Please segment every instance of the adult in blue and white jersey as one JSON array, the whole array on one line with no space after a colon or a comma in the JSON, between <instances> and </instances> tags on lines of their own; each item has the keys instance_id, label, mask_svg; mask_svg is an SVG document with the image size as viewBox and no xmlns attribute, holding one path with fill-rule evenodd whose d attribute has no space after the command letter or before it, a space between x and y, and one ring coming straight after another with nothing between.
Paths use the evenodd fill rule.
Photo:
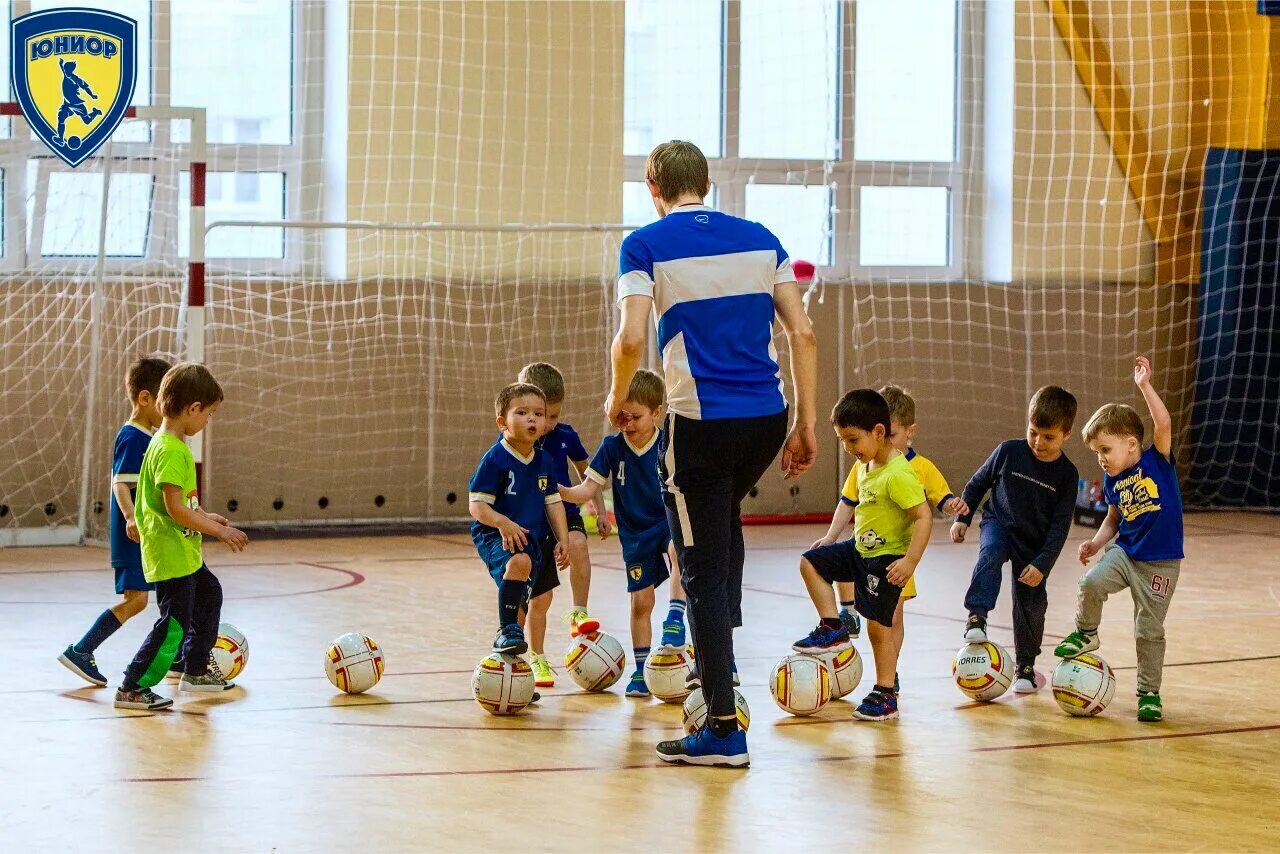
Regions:
<instances>
[{"instance_id":1,"label":"adult in blue and white jersey","mask_svg":"<svg viewBox=\"0 0 1280 854\"><path fill-rule=\"evenodd\" d=\"M679 553L702 686L709 706L708 725L690 737L658 744L659 757L670 762L739 766L749 765L745 734L737 729L732 681L732 627L741 623L741 582L745 554L741 528L741 502L782 448L783 476L796 478L815 460L816 339L803 308L788 254L765 226L712 210L702 202L710 189L708 162L691 142L674 141L658 145L648 157L645 180L661 219L630 234L622 243L618 289L621 325L612 347L612 388L605 408L612 423L621 426L627 390L645 349L650 314L656 323L670 411L663 437L661 473L670 528ZM788 436L788 410L772 338L775 316L781 321L789 342L795 402L794 424Z\"/></svg>"}]
</instances>

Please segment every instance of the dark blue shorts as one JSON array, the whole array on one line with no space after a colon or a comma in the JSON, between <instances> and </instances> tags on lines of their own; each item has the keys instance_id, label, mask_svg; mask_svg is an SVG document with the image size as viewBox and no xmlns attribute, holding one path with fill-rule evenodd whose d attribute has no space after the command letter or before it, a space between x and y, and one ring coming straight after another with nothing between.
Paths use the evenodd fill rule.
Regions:
<instances>
[{"instance_id":1,"label":"dark blue shorts","mask_svg":"<svg viewBox=\"0 0 1280 854\"><path fill-rule=\"evenodd\" d=\"M480 557L484 562L495 584L500 586L508 563L515 554L504 548L501 535L495 531L472 538ZM531 591L535 582L542 559L542 553L538 536L531 535L523 552L529 556L532 564L532 569L529 581L529 590Z\"/></svg>"},{"instance_id":2,"label":"dark blue shorts","mask_svg":"<svg viewBox=\"0 0 1280 854\"><path fill-rule=\"evenodd\" d=\"M855 586L855 609L866 618L891 628L897 604L903 589L887 581L887 567L902 555L884 555L865 557L858 551L856 541L849 539L805 552L803 556L826 582L853 582Z\"/></svg>"},{"instance_id":3,"label":"dark blue shorts","mask_svg":"<svg viewBox=\"0 0 1280 854\"><path fill-rule=\"evenodd\" d=\"M126 590L155 591L155 584L146 581L142 567L138 565L124 567L113 566L115 578L115 590L116 594L123 594Z\"/></svg>"},{"instance_id":4,"label":"dark blue shorts","mask_svg":"<svg viewBox=\"0 0 1280 854\"><path fill-rule=\"evenodd\" d=\"M667 546L669 539L653 541L630 548L624 543L623 557L627 575L627 591L631 593L650 588L656 588L669 578L670 574L667 559Z\"/></svg>"}]
</instances>

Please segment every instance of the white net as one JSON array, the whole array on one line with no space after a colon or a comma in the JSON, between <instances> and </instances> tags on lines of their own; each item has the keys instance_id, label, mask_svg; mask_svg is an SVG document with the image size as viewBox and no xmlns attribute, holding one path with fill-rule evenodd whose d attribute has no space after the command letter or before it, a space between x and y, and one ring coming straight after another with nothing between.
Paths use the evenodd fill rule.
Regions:
<instances>
[{"instance_id":1,"label":"white net","mask_svg":"<svg viewBox=\"0 0 1280 854\"><path fill-rule=\"evenodd\" d=\"M255 222L209 230L206 359L227 386L229 400L209 432L206 502L250 523L453 518L476 455L492 435L491 397L525 361L556 361L571 383L566 415L592 442L599 434L618 231L538 232L547 223L641 223L654 216L643 182L645 153L666 138L691 138L710 156L716 206L769 224L795 256L816 262L821 285L810 305L822 346L821 407L850 387L896 382L915 393L921 427L917 443L958 487L997 441L1021 433L1029 393L1050 381L1076 392L1082 420L1103 401L1141 403L1129 378L1133 356L1149 354L1175 421L1177 444L1228 457L1249 440L1260 449L1250 464L1204 468L1188 493L1196 502L1275 506L1274 494L1249 485L1276 481L1277 454L1265 444L1275 385L1205 384L1196 409L1197 356L1260 359L1273 345L1267 337L1240 338L1230 326L1230 301L1213 310L1208 350L1202 337L1200 214L1206 149L1260 147L1277 141L1268 66L1272 24L1249 3L964 2L957 0L636 0L622 2L214 2L102 2L146 23L138 104L208 109L208 223ZM127 413L119 389L124 364L146 350L177 355L190 202L183 126L120 132L105 232L99 235L91 186L105 152L72 174L56 168L16 120L5 140L0 441L0 531L81 525L96 535L111 433ZM765 513L828 512L845 462L832 444L796 493L767 479L752 510ZM1239 252L1204 267L1246 276L1257 265ZM98 246L134 251L93 275ZM1095 467L1078 439L1067 446L1083 473ZM1237 422L1254 425L1253 440L1222 433ZM1263 205L1225 225L1266 220Z\"/></svg>"}]
</instances>

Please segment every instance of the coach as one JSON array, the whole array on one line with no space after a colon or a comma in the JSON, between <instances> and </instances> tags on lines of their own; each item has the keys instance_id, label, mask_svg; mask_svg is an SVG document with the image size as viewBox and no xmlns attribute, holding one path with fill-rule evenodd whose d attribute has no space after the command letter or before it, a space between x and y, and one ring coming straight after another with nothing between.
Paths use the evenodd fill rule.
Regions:
<instances>
[{"instance_id":1,"label":"coach","mask_svg":"<svg viewBox=\"0 0 1280 854\"><path fill-rule=\"evenodd\" d=\"M790 260L777 238L764 226L712 210L702 202L710 190L708 163L694 144L676 140L658 145L647 158L646 183L661 219L628 235L621 247L618 292L622 323L612 345L612 386L605 409L612 424L623 426L622 404L646 346L648 317L654 315L667 388L668 415L662 439L660 468L669 522L681 563L699 671L709 710L708 724L688 738L658 744L658 757L671 762L742 767L750 764L745 735L737 727L733 686L733 628L741 623L741 586L745 553L741 524L741 502L781 449L783 477L795 478L812 466L816 456L815 419L816 339L803 307ZM795 404L794 423L788 436L788 410L773 341L775 315L780 320L788 340Z\"/></svg>"}]
</instances>

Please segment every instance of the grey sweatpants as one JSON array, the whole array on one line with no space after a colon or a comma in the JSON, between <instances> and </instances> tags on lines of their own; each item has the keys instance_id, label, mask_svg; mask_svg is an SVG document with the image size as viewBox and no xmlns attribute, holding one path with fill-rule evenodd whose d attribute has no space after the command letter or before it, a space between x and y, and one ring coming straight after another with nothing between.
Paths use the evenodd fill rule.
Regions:
<instances>
[{"instance_id":1,"label":"grey sweatpants","mask_svg":"<svg viewBox=\"0 0 1280 854\"><path fill-rule=\"evenodd\" d=\"M1080 579L1078 593L1077 628L1087 634L1096 633L1101 620L1103 605L1109 595L1128 587L1134 603L1135 639L1137 658L1137 690L1159 692L1165 649L1164 621L1178 578L1181 560L1134 561L1116 544L1107 546L1099 562Z\"/></svg>"}]
</instances>

